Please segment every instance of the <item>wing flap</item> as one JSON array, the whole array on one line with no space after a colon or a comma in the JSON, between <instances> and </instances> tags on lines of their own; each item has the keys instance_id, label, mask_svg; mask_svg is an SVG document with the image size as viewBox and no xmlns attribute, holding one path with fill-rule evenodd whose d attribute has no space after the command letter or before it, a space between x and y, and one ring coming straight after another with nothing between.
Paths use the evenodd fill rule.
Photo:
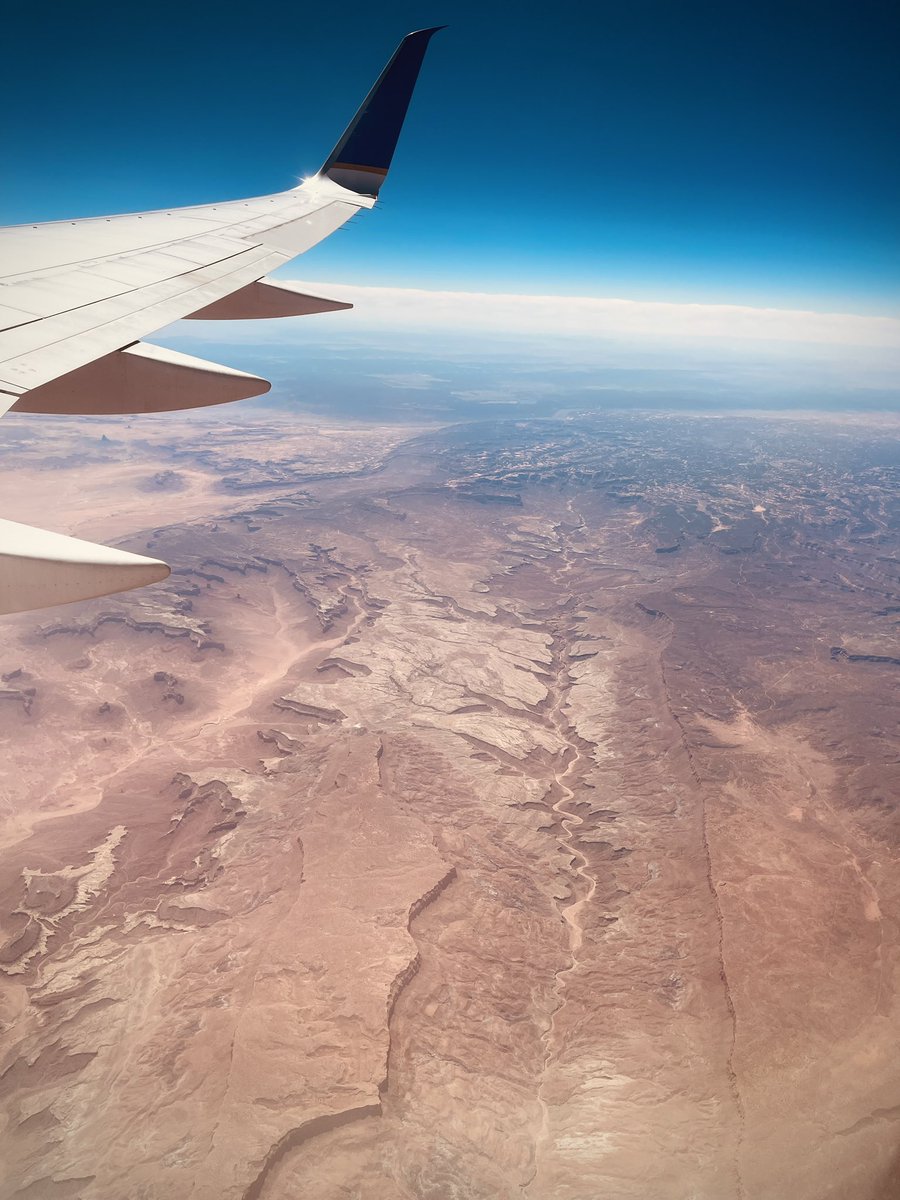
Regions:
<instances>
[{"instance_id":1,"label":"wing flap","mask_svg":"<svg viewBox=\"0 0 900 1200\"><path fill-rule=\"evenodd\" d=\"M101 596L161 581L169 575L170 568L163 562L13 522L0 520L0 614L28 611Z\"/></svg>"}]
</instances>

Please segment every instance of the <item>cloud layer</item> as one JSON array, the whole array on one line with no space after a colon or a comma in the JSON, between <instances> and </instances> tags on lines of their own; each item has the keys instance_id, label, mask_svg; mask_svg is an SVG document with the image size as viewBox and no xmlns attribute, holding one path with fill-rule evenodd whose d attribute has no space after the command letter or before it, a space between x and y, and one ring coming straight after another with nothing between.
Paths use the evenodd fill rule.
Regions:
<instances>
[{"instance_id":1,"label":"cloud layer","mask_svg":"<svg viewBox=\"0 0 900 1200\"><path fill-rule=\"evenodd\" d=\"M587 297L473 293L327 283L305 281L311 292L351 302L357 307L353 323L361 327L381 326L504 333L509 334L642 339L699 338L893 348L900 351L900 322L897 318L755 307Z\"/></svg>"}]
</instances>

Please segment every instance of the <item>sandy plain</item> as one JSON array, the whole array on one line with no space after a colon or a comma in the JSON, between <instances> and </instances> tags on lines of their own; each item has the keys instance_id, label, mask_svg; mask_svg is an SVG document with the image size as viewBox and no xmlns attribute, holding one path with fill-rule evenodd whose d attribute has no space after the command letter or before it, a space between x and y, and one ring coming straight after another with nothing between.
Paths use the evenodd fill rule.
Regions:
<instances>
[{"instance_id":1,"label":"sandy plain","mask_svg":"<svg viewBox=\"0 0 900 1200\"><path fill-rule=\"evenodd\" d=\"M154 552L175 567L166 584L118 598L5 619L0 634L0 819L0 1153L4 1199L391 1200L890 1200L900 1194L898 873L898 430L859 423L613 416L423 429L328 425L234 413L144 423L11 418L3 423L0 508L6 516Z\"/></svg>"}]
</instances>

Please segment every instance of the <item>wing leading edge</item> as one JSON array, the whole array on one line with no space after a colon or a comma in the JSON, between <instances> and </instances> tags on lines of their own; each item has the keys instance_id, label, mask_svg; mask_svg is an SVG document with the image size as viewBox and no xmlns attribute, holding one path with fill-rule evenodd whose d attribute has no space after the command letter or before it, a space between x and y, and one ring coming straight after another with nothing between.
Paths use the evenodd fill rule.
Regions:
<instances>
[{"instance_id":1,"label":"wing leading edge","mask_svg":"<svg viewBox=\"0 0 900 1200\"><path fill-rule=\"evenodd\" d=\"M266 275L327 237L358 212L373 207L391 162L427 46L437 27L405 36L319 173L289 191L242 201L113 217L0 229L0 411L67 414L163 411L222 403L266 392L270 384L254 376L141 343L140 339L177 319L250 319L331 311L351 306L302 293L288 282L267 280ZM0 521L0 613L21 611L125 590L166 577L169 568L156 561Z\"/></svg>"}]
</instances>

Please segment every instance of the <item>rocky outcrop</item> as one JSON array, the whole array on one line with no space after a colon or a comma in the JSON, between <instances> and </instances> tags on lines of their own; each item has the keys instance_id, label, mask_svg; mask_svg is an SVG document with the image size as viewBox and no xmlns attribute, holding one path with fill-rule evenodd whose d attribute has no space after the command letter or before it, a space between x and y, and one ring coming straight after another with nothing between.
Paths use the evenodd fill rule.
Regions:
<instances>
[{"instance_id":1,"label":"rocky outcrop","mask_svg":"<svg viewBox=\"0 0 900 1200\"><path fill-rule=\"evenodd\" d=\"M103 625L120 625L137 632L159 634L166 638L186 638L200 650L225 650L225 644L211 636L208 622L191 617L188 613L149 606L145 611L126 609L114 611L102 611L83 621L60 620L40 627L40 635L45 638L66 634L81 637L93 637Z\"/></svg>"},{"instance_id":2,"label":"rocky outcrop","mask_svg":"<svg viewBox=\"0 0 900 1200\"><path fill-rule=\"evenodd\" d=\"M833 661L844 660L851 663L865 663L894 666L900 666L900 656L894 656L882 654L851 652L841 646L831 646L830 651L830 656Z\"/></svg>"},{"instance_id":3,"label":"rocky outcrop","mask_svg":"<svg viewBox=\"0 0 900 1200\"><path fill-rule=\"evenodd\" d=\"M20 704L24 710L26 714L30 714L34 704L37 693L36 687L16 688L0 687L0 701L10 701Z\"/></svg>"}]
</instances>

